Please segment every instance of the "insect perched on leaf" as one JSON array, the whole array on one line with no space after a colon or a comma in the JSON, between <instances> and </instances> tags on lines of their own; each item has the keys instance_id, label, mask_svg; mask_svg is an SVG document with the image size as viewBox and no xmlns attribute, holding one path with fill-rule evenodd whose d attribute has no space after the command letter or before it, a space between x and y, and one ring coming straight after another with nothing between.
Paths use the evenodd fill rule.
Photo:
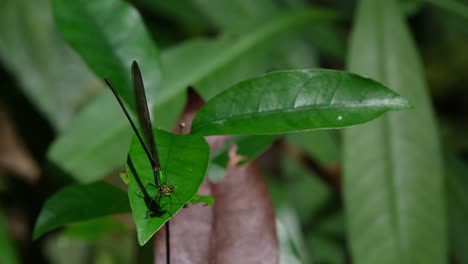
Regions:
<instances>
[{"instance_id":1,"label":"insect perched on leaf","mask_svg":"<svg viewBox=\"0 0 468 264\"><path fill-rule=\"evenodd\" d=\"M161 166L158 154L157 146L155 141L147 103L143 82L138 64L134 61L131 68L133 86L135 91L137 114L141 128L142 129L145 141L142 137L125 106L120 96L108 78L104 79L112 91L126 116L132 127L149 161L153 171L154 179L154 183L149 183L144 186L137 173L130 158L128 160L129 167L135 177L141 192L138 196L143 198L148 209L147 217L163 217L167 212L170 216L170 211L162 208L169 204L172 205L172 196L176 197L174 193L175 189L174 185L168 183L167 178ZM153 187L157 189L157 194L153 197L151 197L146 187ZM166 197L171 201L161 205L162 198Z\"/></svg>"}]
</instances>

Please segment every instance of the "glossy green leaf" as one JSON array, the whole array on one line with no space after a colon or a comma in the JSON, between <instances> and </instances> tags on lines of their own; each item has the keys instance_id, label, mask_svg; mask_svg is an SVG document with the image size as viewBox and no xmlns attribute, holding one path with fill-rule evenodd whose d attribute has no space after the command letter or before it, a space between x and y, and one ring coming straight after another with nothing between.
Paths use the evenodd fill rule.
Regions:
<instances>
[{"instance_id":1,"label":"glossy green leaf","mask_svg":"<svg viewBox=\"0 0 468 264\"><path fill-rule=\"evenodd\" d=\"M415 106L415 110L390 113L382 118L359 127L346 129L344 135L344 198L347 216L348 238L354 263L364 264L369 263L412 263L439 264L447 262L446 228L441 157L438 134L420 62L415 45L403 20L398 4L393 0L382 1L362 0L359 5L350 48L349 69L380 81L400 93Z\"/></svg>"},{"instance_id":2,"label":"glossy green leaf","mask_svg":"<svg viewBox=\"0 0 468 264\"><path fill-rule=\"evenodd\" d=\"M322 128L337 128L364 123L377 117L389 110L409 108L409 103L398 95L379 83L350 73L330 70L299 70L297 71L283 71L271 73L238 84L216 96L202 107L195 118L192 125L192 133L206 135L229 134L270 134Z\"/></svg>"},{"instance_id":3,"label":"glossy green leaf","mask_svg":"<svg viewBox=\"0 0 468 264\"><path fill-rule=\"evenodd\" d=\"M130 211L129 204L125 192L111 185L100 182L84 185L74 185L68 186L62 189L49 198L45 203L40 213L33 232L33 238L36 239L45 233L51 230L65 225L93 219L104 216L121 213L126 213Z\"/></svg>"},{"instance_id":4,"label":"glossy green leaf","mask_svg":"<svg viewBox=\"0 0 468 264\"><path fill-rule=\"evenodd\" d=\"M155 91L160 81L160 65L158 52L137 11L125 1L119 0L103 0L99 1L89 0L78 0L74 1L62 0L53 0L54 14L57 25L63 36L100 78L109 77L122 97L130 106L134 105L134 98L131 87L130 66L134 59L138 62L144 77L144 82L149 100L150 108L154 103Z\"/></svg>"},{"instance_id":5,"label":"glossy green leaf","mask_svg":"<svg viewBox=\"0 0 468 264\"><path fill-rule=\"evenodd\" d=\"M0 258L0 263L4 263L13 264L19 263L19 260L12 240L11 239L6 219L4 218L3 214L0 214L0 253L1 251Z\"/></svg>"},{"instance_id":6,"label":"glossy green leaf","mask_svg":"<svg viewBox=\"0 0 468 264\"><path fill-rule=\"evenodd\" d=\"M115 99L109 90L101 95L79 114L67 130L65 130L63 136L58 138L49 149L47 156L49 160L58 165L76 180L82 183L89 183L100 179L106 175L111 169L116 168L125 164L126 156L131 140L132 130Z\"/></svg>"},{"instance_id":7,"label":"glossy green leaf","mask_svg":"<svg viewBox=\"0 0 468 264\"><path fill-rule=\"evenodd\" d=\"M158 129L154 129L157 147L162 168L167 178L167 183L173 185L175 188L171 198L165 196L160 200L158 198L159 204L166 213L160 217L149 217L148 213L148 209L141 195L141 190L131 170L127 165L127 170L130 180L128 193L135 223L136 223L138 239L140 245L144 245L159 229L187 203L195 196L204 179L209 159L209 147L203 137L171 134ZM152 168L144 151L136 137L134 137L129 154L139 177L152 198L158 197L158 189L154 187L155 182Z\"/></svg>"},{"instance_id":8,"label":"glossy green leaf","mask_svg":"<svg viewBox=\"0 0 468 264\"><path fill-rule=\"evenodd\" d=\"M101 85L77 55L60 37L55 27L52 15L51 4L49 0L30 1L26 0L2 0L0 4L0 55L1 63L14 77L25 95L50 122L55 131L62 131L69 123L76 112L100 89ZM2 89L12 89L12 87L2 87Z\"/></svg>"}]
</instances>

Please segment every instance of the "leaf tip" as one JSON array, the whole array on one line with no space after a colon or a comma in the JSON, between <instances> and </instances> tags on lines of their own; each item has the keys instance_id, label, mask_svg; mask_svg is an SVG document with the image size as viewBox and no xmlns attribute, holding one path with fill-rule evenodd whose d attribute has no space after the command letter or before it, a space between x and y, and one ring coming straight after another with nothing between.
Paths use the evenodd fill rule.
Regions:
<instances>
[{"instance_id":1,"label":"leaf tip","mask_svg":"<svg viewBox=\"0 0 468 264\"><path fill-rule=\"evenodd\" d=\"M399 96L395 102L394 107L392 107L396 110L413 109L416 107L406 99L400 96Z\"/></svg>"}]
</instances>

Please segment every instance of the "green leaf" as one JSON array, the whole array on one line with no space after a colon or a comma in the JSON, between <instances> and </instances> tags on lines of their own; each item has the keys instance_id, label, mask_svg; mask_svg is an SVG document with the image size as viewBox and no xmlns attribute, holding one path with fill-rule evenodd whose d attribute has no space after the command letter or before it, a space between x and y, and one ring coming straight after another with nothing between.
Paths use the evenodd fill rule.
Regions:
<instances>
[{"instance_id":1,"label":"green leaf","mask_svg":"<svg viewBox=\"0 0 468 264\"><path fill-rule=\"evenodd\" d=\"M19 263L19 261L13 242L10 237L7 223L4 218L3 214L0 214L0 253L1 251L0 258L0 263L5 263L14 264Z\"/></svg>"},{"instance_id":2,"label":"green leaf","mask_svg":"<svg viewBox=\"0 0 468 264\"><path fill-rule=\"evenodd\" d=\"M73 116L83 105L90 98L100 89L101 85L77 55L60 37L55 27L52 16L51 3L47 0L30 1L26 0L3 0L0 4L0 55L1 63L14 76L23 92L26 96L49 121L56 131L61 131L67 126ZM5 87L2 89L12 89L12 87Z\"/></svg>"},{"instance_id":3,"label":"green leaf","mask_svg":"<svg viewBox=\"0 0 468 264\"><path fill-rule=\"evenodd\" d=\"M149 102L150 110L155 101L150 101L155 97L155 91L160 81L160 65L158 52L138 12L125 1L117 0L103 0L99 1L89 0L78 0L74 1L62 0L53 0L54 14L57 25L64 38L75 48L85 61L101 79L108 76L115 85L120 95L130 106L135 106L130 77L130 65L134 59L138 61L143 76Z\"/></svg>"},{"instance_id":4,"label":"green leaf","mask_svg":"<svg viewBox=\"0 0 468 264\"><path fill-rule=\"evenodd\" d=\"M203 137L171 134L157 129L153 129L155 136L162 169L167 178L167 183L173 185L175 188L171 198L163 197L159 202L163 210L168 211L161 217L152 217L147 218L148 209L141 195L141 190L131 170L127 167L130 180L128 193L137 229L138 240L140 245L144 245L159 229L187 203L195 196L204 179L209 159L209 147ZM152 168L144 151L136 137L134 137L129 154L140 179L152 198L159 197L158 189L149 184L155 184Z\"/></svg>"},{"instance_id":5,"label":"green leaf","mask_svg":"<svg viewBox=\"0 0 468 264\"><path fill-rule=\"evenodd\" d=\"M125 194L122 190L108 184L99 182L85 185L73 185L65 187L49 198L45 203L41 211L35 226L32 239L36 239L45 233L51 230L65 225L93 219L104 216L121 213L126 213L130 211L129 204Z\"/></svg>"},{"instance_id":6,"label":"green leaf","mask_svg":"<svg viewBox=\"0 0 468 264\"><path fill-rule=\"evenodd\" d=\"M437 129L430 103L421 65L415 45L403 20L398 4L392 0L383 1L363 0L359 5L350 48L349 69L380 81L399 92L414 104L415 109L411 111L389 113L385 117L361 126L344 130L344 196L349 242L354 263L426 263L447 263L446 231L441 156Z\"/></svg>"},{"instance_id":7,"label":"green leaf","mask_svg":"<svg viewBox=\"0 0 468 264\"><path fill-rule=\"evenodd\" d=\"M216 96L202 107L195 118L192 125L192 133L206 135L235 134L270 134L322 128L337 128L364 123L377 117L389 110L409 108L408 102L384 86L372 80L349 73L330 70L300 70L296 71L283 71L271 73L257 78L242 82Z\"/></svg>"},{"instance_id":8,"label":"green leaf","mask_svg":"<svg viewBox=\"0 0 468 264\"><path fill-rule=\"evenodd\" d=\"M49 149L47 155L48 159L54 163L58 164L76 180L82 183L89 183L100 179L106 175L112 169L121 166L125 163L126 156L131 140L132 130L111 92L110 91L101 95L80 113L63 135L56 140ZM115 113L122 113L120 116Z\"/></svg>"}]
</instances>

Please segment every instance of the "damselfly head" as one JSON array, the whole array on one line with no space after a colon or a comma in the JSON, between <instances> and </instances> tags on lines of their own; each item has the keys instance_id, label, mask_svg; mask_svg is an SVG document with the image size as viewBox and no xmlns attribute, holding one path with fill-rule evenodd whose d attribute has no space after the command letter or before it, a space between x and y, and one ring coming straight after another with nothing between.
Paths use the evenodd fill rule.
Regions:
<instances>
[{"instance_id":1,"label":"damselfly head","mask_svg":"<svg viewBox=\"0 0 468 264\"><path fill-rule=\"evenodd\" d=\"M159 192L161 195L168 196L172 194L174 190L174 186L172 185L168 185L164 184L166 185L160 185L158 186Z\"/></svg>"}]
</instances>

